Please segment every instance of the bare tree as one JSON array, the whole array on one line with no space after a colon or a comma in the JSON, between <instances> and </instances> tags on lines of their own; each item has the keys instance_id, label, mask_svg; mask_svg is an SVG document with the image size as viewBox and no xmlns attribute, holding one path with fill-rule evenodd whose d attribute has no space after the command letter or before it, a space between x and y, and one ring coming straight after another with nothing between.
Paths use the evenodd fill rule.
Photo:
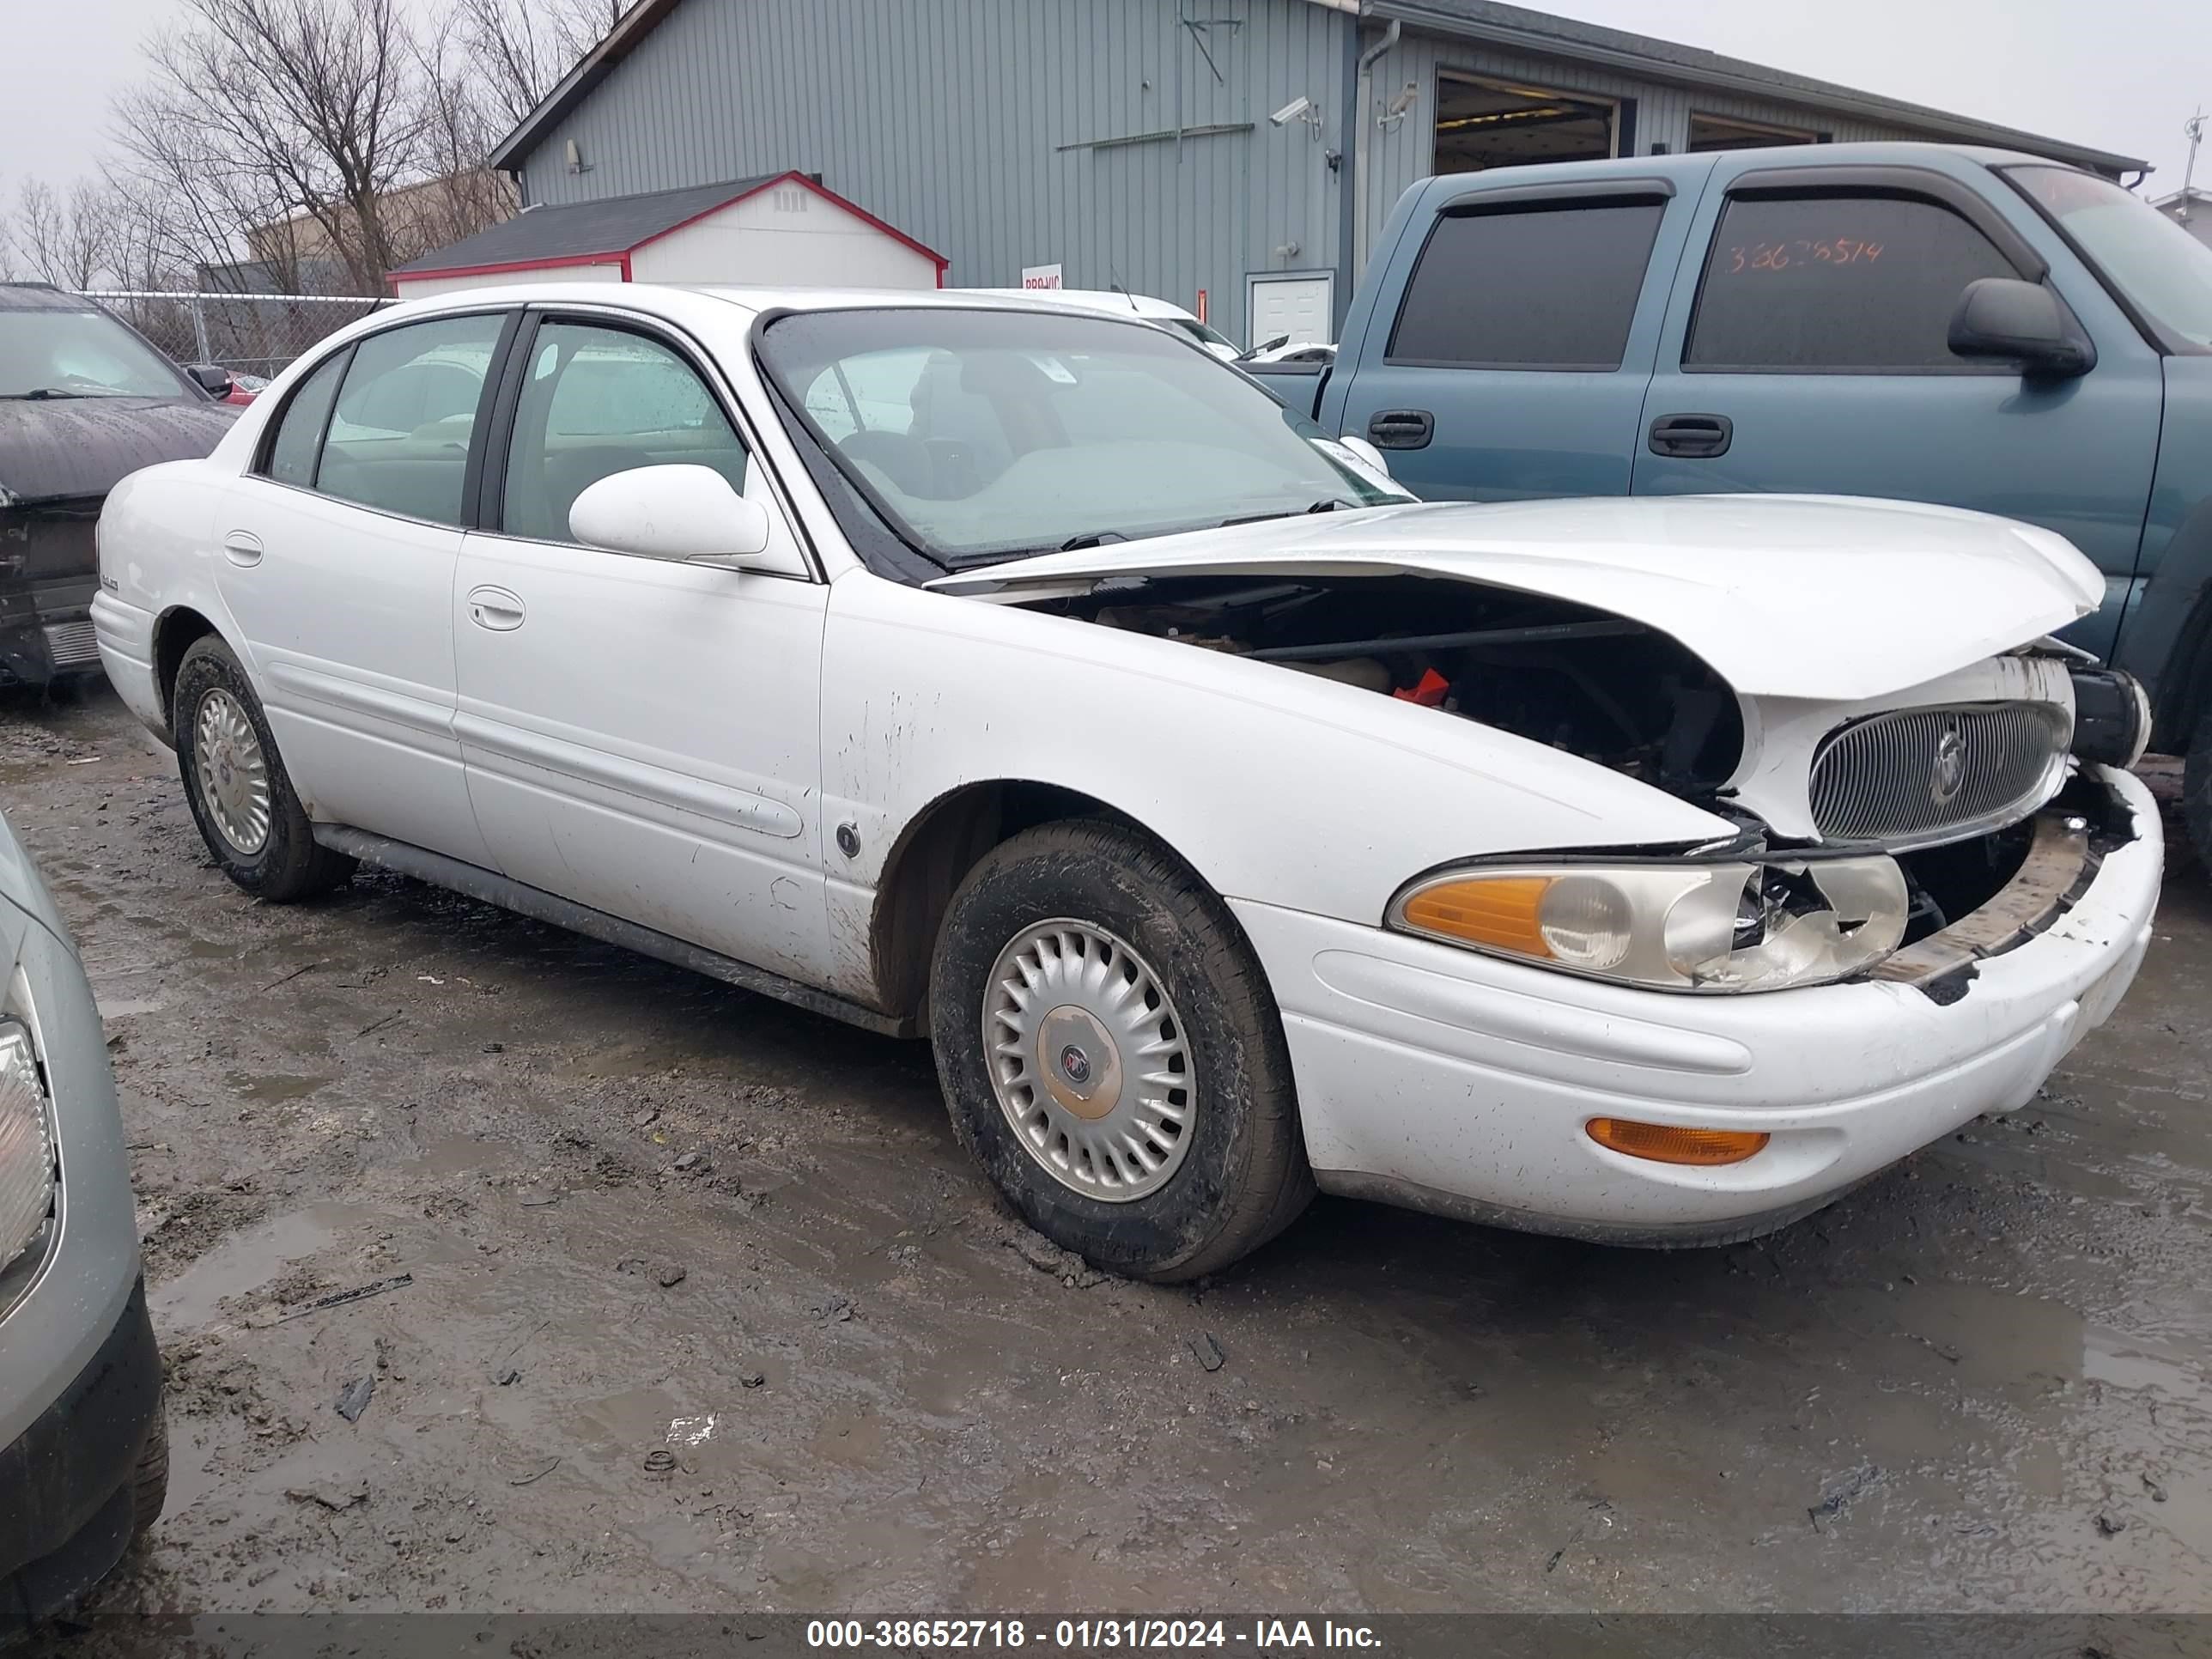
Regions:
<instances>
[{"instance_id":1,"label":"bare tree","mask_svg":"<svg viewBox=\"0 0 2212 1659\"><path fill-rule=\"evenodd\" d=\"M550 90L612 27L627 8L623 0L459 0L455 22L489 105L504 125L494 139L519 125Z\"/></svg>"},{"instance_id":2,"label":"bare tree","mask_svg":"<svg viewBox=\"0 0 2212 1659\"><path fill-rule=\"evenodd\" d=\"M418 110L421 116L420 163L428 181L409 191L386 219L395 255L401 262L469 235L511 216L518 205L513 180L484 167L484 159L504 131L500 106L486 95L486 76L456 13L417 46Z\"/></svg>"},{"instance_id":3,"label":"bare tree","mask_svg":"<svg viewBox=\"0 0 2212 1659\"><path fill-rule=\"evenodd\" d=\"M125 204L117 191L104 180L78 179L64 194L43 179L25 179L18 187L14 209L0 234L12 256L8 264L34 279L75 290L90 288L115 276L124 234Z\"/></svg>"},{"instance_id":4,"label":"bare tree","mask_svg":"<svg viewBox=\"0 0 2212 1659\"><path fill-rule=\"evenodd\" d=\"M417 173L423 123L415 74L416 48L399 0L184 0L191 21L152 43L150 79L119 100L119 143L143 179L177 194L176 231L211 254L233 253L247 229L269 227L278 263L297 263L312 253L339 263L356 292L380 293L394 258L383 210L386 195Z\"/></svg>"},{"instance_id":5,"label":"bare tree","mask_svg":"<svg viewBox=\"0 0 2212 1659\"><path fill-rule=\"evenodd\" d=\"M13 263L20 265L32 279L72 289L89 288L97 258L87 260L71 202L44 179L25 179L19 187L5 234L12 248Z\"/></svg>"}]
</instances>

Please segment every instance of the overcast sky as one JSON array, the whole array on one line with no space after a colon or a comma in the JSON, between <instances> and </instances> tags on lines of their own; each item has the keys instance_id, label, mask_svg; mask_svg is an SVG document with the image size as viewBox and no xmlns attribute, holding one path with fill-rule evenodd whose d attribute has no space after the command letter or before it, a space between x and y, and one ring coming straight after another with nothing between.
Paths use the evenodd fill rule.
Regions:
<instances>
[{"instance_id":1,"label":"overcast sky","mask_svg":"<svg viewBox=\"0 0 2212 1659\"><path fill-rule=\"evenodd\" d=\"M2193 0L1852 0L1847 4L1770 0L1556 0L1556 11L2150 160L2157 167L2148 194L2179 187L2185 146L2180 125L2200 102L2212 107L2212 2ZM30 173L59 181L94 170L103 143L109 98L137 72L139 41L179 10L176 0L7 0L7 92L0 100L0 191L11 198L16 180ZM2210 159L2199 167L2200 185L2212 171Z\"/></svg>"}]
</instances>

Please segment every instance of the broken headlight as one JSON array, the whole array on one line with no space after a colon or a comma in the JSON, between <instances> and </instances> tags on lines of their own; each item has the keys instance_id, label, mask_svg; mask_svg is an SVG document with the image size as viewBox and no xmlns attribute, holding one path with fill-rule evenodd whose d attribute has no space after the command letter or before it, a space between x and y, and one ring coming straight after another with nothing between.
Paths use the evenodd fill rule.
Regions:
<instances>
[{"instance_id":1,"label":"broken headlight","mask_svg":"<svg viewBox=\"0 0 2212 1659\"><path fill-rule=\"evenodd\" d=\"M1659 989L1688 992L1764 991L1829 982L1866 970L1899 948L1911 908L1903 872L1887 855L1791 862L1533 865L1450 872L1423 879L1403 890L1389 909L1389 923L1401 930L1576 974Z\"/></svg>"}]
</instances>

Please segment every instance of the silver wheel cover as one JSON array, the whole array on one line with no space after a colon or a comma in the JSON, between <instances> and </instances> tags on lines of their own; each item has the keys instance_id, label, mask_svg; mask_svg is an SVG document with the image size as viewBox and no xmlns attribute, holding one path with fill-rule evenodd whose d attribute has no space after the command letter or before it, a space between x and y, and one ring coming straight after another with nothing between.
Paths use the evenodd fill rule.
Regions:
<instances>
[{"instance_id":1,"label":"silver wheel cover","mask_svg":"<svg viewBox=\"0 0 2212 1659\"><path fill-rule=\"evenodd\" d=\"M194 757L199 790L207 814L225 842L238 854L250 858L262 850L270 837L271 792L269 765L252 722L239 699L219 686L210 690L199 702L195 722Z\"/></svg>"},{"instance_id":2,"label":"silver wheel cover","mask_svg":"<svg viewBox=\"0 0 2212 1659\"><path fill-rule=\"evenodd\" d=\"M1187 1155L1197 1109L1191 1056L1182 1021L1154 971L1127 942L1089 922L1057 918L1027 927L1001 951L986 981L982 1011L983 1040L995 1097L1022 1146L1046 1173L1071 1191L1108 1202L1135 1201L1157 1191L1174 1176Z\"/></svg>"}]
</instances>

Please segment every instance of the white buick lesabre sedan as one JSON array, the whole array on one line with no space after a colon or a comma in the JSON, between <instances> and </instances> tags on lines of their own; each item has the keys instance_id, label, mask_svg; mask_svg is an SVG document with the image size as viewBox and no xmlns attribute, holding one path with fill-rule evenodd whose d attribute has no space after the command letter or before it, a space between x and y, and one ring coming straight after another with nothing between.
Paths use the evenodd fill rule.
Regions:
<instances>
[{"instance_id":1,"label":"white buick lesabre sedan","mask_svg":"<svg viewBox=\"0 0 2212 1659\"><path fill-rule=\"evenodd\" d=\"M219 866L264 900L308 897L368 860L884 1032L931 1039L956 1133L1024 1218L1097 1264L1162 1280L1217 1270L1286 1226L1316 1188L1594 1240L1682 1244L1750 1236L1802 1215L1979 1113L2016 1109L2126 989L2147 945L2162 860L2158 814L2129 773L2147 726L2135 687L2047 636L2100 600L2098 573L2057 536L1996 518L1862 500L1751 497L1421 506L1392 485L1374 450L1328 438L1206 353L1141 322L977 297L535 286L398 306L331 337L260 398L209 459L141 471L111 494L100 525L100 650L121 696L176 753L194 814Z\"/></svg>"}]
</instances>

